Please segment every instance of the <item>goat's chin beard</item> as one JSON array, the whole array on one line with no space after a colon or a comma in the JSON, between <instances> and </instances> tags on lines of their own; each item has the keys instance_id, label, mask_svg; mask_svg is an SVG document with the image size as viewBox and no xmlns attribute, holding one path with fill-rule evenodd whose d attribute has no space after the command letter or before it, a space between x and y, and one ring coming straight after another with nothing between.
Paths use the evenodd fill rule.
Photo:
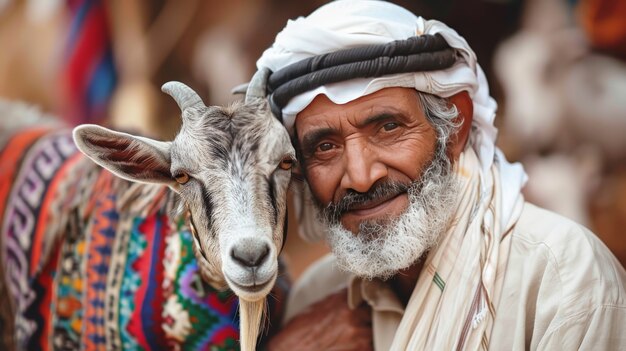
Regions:
<instances>
[{"instance_id":1,"label":"goat's chin beard","mask_svg":"<svg viewBox=\"0 0 626 351\"><path fill-rule=\"evenodd\" d=\"M419 180L410 184L407 191L409 204L407 208L398 218L361 223L356 235L344 228L338 218L333 219L324 214L324 209L318 208L318 216L327 229L326 238L341 268L363 278L370 279L377 278L385 280L393 276L399 271L414 264L436 244L441 234L445 232L451 215L454 210L453 205L458 188L452 174L450 164L445 153L438 152Z\"/></svg>"}]
</instances>

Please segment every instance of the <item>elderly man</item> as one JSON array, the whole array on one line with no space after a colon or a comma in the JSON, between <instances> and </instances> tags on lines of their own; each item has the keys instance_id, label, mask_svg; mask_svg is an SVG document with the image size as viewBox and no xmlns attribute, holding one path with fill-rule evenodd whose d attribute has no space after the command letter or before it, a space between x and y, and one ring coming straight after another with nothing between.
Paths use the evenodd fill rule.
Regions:
<instances>
[{"instance_id":1,"label":"elderly man","mask_svg":"<svg viewBox=\"0 0 626 351\"><path fill-rule=\"evenodd\" d=\"M473 51L461 36L441 22L420 18L393 4L378 1L348 0L328 3L307 17L290 22L256 64L273 72L269 80L271 106L293 135L307 188L302 195L302 219L309 234L317 234L307 210L314 209L333 254L316 263L297 284L289 301L286 324L269 345L273 350L338 349L415 350L626 349L626 272L598 239L583 226L524 202L521 192L526 177L521 165L509 164L494 144L497 132L493 124L496 107Z\"/></svg>"}]
</instances>

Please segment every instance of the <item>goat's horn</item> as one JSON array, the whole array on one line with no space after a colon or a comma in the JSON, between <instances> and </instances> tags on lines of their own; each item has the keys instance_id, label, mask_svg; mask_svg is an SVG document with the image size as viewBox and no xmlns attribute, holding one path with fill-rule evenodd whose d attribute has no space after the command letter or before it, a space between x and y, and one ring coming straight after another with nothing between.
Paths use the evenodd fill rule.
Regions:
<instances>
[{"instance_id":1,"label":"goat's horn","mask_svg":"<svg viewBox=\"0 0 626 351\"><path fill-rule=\"evenodd\" d=\"M248 90L249 83L242 83L244 84L240 84L231 89L231 94L236 95L241 95L246 94L247 88Z\"/></svg>"},{"instance_id":2,"label":"goat's horn","mask_svg":"<svg viewBox=\"0 0 626 351\"><path fill-rule=\"evenodd\" d=\"M198 105L203 106L202 100L196 92L186 85L180 82L175 81L171 81L162 85L161 90L169 95L174 99L181 110L182 111L190 107Z\"/></svg>"},{"instance_id":3,"label":"goat's horn","mask_svg":"<svg viewBox=\"0 0 626 351\"><path fill-rule=\"evenodd\" d=\"M265 98L267 94L266 93L267 82L270 72L268 68L261 68L255 73L250 82L247 89L246 93L245 102L250 102L252 99Z\"/></svg>"}]
</instances>

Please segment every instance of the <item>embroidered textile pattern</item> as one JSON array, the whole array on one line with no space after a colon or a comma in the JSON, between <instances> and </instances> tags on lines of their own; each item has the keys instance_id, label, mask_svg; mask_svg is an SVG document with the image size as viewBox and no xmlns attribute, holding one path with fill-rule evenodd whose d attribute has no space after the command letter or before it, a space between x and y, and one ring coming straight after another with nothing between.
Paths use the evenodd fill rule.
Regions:
<instances>
[{"instance_id":1,"label":"embroidered textile pattern","mask_svg":"<svg viewBox=\"0 0 626 351\"><path fill-rule=\"evenodd\" d=\"M3 304L0 308L0 345L31 350L118 350L129 349L146 350L167 349L190 350L235 350L239 348L237 300L231 291L218 292L201 279L192 247L192 238L183 218L171 218L173 200L166 188L128 183L103 170L77 152L69 131L55 132L34 129L24 131L11 137L0 153L0 277ZM282 308L280 304L270 302L270 317ZM276 285L285 291L289 287L283 280Z\"/></svg>"}]
</instances>

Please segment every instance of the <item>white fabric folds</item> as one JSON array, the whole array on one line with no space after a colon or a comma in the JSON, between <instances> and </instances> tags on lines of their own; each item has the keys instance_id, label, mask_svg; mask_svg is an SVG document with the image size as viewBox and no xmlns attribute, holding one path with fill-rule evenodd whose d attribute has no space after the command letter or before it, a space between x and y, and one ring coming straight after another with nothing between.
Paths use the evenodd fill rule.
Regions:
<instances>
[{"instance_id":1,"label":"white fabric folds","mask_svg":"<svg viewBox=\"0 0 626 351\"><path fill-rule=\"evenodd\" d=\"M389 349L394 351L409 350L468 350L487 349L495 316L495 308L499 303L511 242L511 233L521 213L524 201L520 195L515 201L509 222L501 227L500 220L502 185L499 181L498 168L494 165L487 176L494 181L491 187L485 189L480 186L480 170L474 149L467 149L455 165L455 175L460 187L451 228L441 237L437 246L429 253Z\"/></svg>"},{"instance_id":2,"label":"white fabric folds","mask_svg":"<svg viewBox=\"0 0 626 351\"><path fill-rule=\"evenodd\" d=\"M454 216L463 221L441 238L440 245L429 254L428 267L421 275L391 349L449 349L453 346L470 349L479 347L489 335L493 319L491 306L497 299L501 281L496 281L496 275L506 264L508 253L506 234L517 220L523 200L521 190L527 178L520 164L509 164L495 145L497 130L493 124L497 105L491 97L485 76L477 61L475 53L458 33L439 21L423 19L396 5L387 2L370 0L340 0L325 5L308 16L291 21L277 36L274 45L266 50L257 63L258 68L266 67L274 71L306 58L343 49L374 44L381 44L417 35L440 33L462 58L450 68L445 70L391 75L370 79L358 79L325 85L292 98L282 111L284 124L292 132L296 116L319 94L323 94L336 104L343 104L388 87L406 87L447 98L466 90L472 99L474 107L473 124L468 145L457 165L468 176L461 192L461 212ZM309 193L305 191L296 201L305 238L319 237L310 206ZM443 292L433 281L436 273L440 279L447 279ZM467 325L468 317L471 322L468 331L458 330ZM433 323L431 328L425 328L428 322Z\"/></svg>"}]
</instances>

